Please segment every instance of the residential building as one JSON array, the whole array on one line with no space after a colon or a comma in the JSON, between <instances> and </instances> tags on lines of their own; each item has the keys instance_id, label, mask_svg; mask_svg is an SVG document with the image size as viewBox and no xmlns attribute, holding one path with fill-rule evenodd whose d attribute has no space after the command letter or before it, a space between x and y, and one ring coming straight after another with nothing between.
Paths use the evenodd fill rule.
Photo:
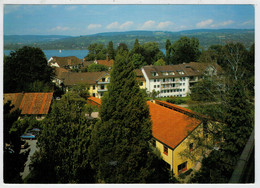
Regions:
<instances>
[{"instance_id":1,"label":"residential building","mask_svg":"<svg viewBox=\"0 0 260 188\"><path fill-rule=\"evenodd\" d=\"M143 74L146 81L146 86L147 92L151 92L154 90L159 92L159 97L169 97L171 96L184 97L190 94L190 89L201 79L205 76L213 76L217 75L222 74L221 67L216 63L205 63L191 62L189 63L180 64L176 65L154 66L145 66L141 68Z\"/></svg>"},{"instance_id":2,"label":"residential building","mask_svg":"<svg viewBox=\"0 0 260 188\"><path fill-rule=\"evenodd\" d=\"M136 74L136 78L140 87L140 89L145 89L146 87L146 81L142 72L141 69L135 69L134 71Z\"/></svg>"},{"instance_id":3,"label":"residential building","mask_svg":"<svg viewBox=\"0 0 260 188\"><path fill-rule=\"evenodd\" d=\"M61 84L64 89L64 91L68 92L73 86L81 84L86 85L86 89L88 89L90 96L101 98L103 95L107 90L107 86L110 82L110 77L108 73L106 72L82 72L84 73L78 72L80 73L74 72L70 72L66 73L64 78L60 77L57 79L61 81L60 86ZM61 75L62 76L65 74Z\"/></svg>"},{"instance_id":4,"label":"residential building","mask_svg":"<svg viewBox=\"0 0 260 188\"><path fill-rule=\"evenodd\" d=\"M78 59L78 58L74 56L62 57L52 56L54 57L51 57L48 61L49 66L54 67L58 67L66 69L81 69L79 68L83 67L83 61L82 59Z\"/></svg>"},{"instance_id":5,"label":"residential building","mask_svg":"<svg viewBox=\"0 0 260 188\"><path fill-rule=\"evenodd\" d=\"M200 156L198 151L194 152L196 147L196 143L191 135L194 134L201 136L204 136L203 122L199 119L197 114L192 111L167 102L155 100L154 102L147 101L147 104L150 112L152 124L152 138L151 142L154 147L158 149L163 159L168 167L172 171L174 175L178 175L192 168L196 165L196 161L194 161L187 157L180 155L184 152L189 152L192 156L194 153L194 158L199 160ZM88 103L99 106L101 104L101 100L95 99L92 97L88 99Z\"/></svg>"},{"instance_id":6,"label":"residential building","mask_svg":"<svg viewBox=\"0 0 260 188\"><path fill-rule=\"evenodd\" d=\"M174 175L178 175L188 170L196 165L196 161L194 161L187 157L182 156L181 154L188 151L198 160L201 156L197 152L193 153L194 148L196 147L196 143L191 135L192 134L200 134L200 136L203 136L203 125L202 121L194 117L194 112L189 110L167 102L155 100L155 102L147 102L150 112L152 124L152 133L153 137L152 141L152 145L157 148L160 152L163 159L168 165L169 169L171 169Z\"/></svg>"},{"instance_id":7,"label":"residential building","mask_svg":"<svg viewBox=\"0 0 260 188\"><path fill-rule=\"evenodd\" d=\"M114 60L113 59L109 59L107 55L106 60L94 60L95 65L96 64L103 65L108 67L108 70L111 70L114 63Z\"/></svg>"},{"instance_id":8,"label":"residential building","mask_svg":"<svg viewBox=\"0 0 260 188\"><path fill-rule=\"evenodd\" d=\"M14 107L11 111L11 112L17 109L21 110L21 114L20 118L22 118L25 116L35 116L37 120L41 120L45 118L45 116L49 113L51 102L52 102L53 94L52 92L48 93L8 93L4 94L4 103L6 103L11 100L11 104L15 106Z\"/></svg>"}]
</instances>

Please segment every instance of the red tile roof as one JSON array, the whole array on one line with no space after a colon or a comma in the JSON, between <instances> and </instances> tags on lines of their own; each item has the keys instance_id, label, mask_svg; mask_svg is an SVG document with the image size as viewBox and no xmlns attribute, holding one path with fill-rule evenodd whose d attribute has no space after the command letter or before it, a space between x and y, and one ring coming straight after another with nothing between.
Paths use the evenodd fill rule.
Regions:
<instances>
[{"instance_id":1,"label":"red tile roof","mask_svg":"<svg viewBox=\"0 0 260 188\"><path fill-rule=\"evenodd\" d=\"M21 110L21 114L23 115L28 114L33 114L37 115L48 114L52 99L53 95L53 93L15 93L11 94L4 94L4 102L6 102L11 98L12 103L15 107L14 109L20 108L19 109Z\"/></svg>"},{"instance_id":2,"label":"red tile roof","mask_svg":"<svg viewBox=\"0 0 260 188\"><path fill-rule=\"evenodd\" d=\"M147 103L149 107L151 117L152 125L152 131L153 137L162 142L173 149L177 146L188 136L189 132L193 131L201 122L201 121L195 118L185 114L185 112L193 114L195 114L193 111L168 103L174 107L173 109L167 108L158 104L154 104L154 103L148 101ZM99 104L101 104L101 100L91 96L91 100L95 101ZM167 104L167 102L159 101L164 103Z\"/></svg>"},{"instance_id":3,"label":"red tile roof","mask_svg":"<svg viewBox=\"0 0 260 188\"><path fill-rule=\"evenodd\" d=\"M61 57L53 56L53 58L52 62L56 62L60 67L70 66L72 65L76 65L83 64L83 61L75 56Z\"/></svg>"},{"instance_id":4,"label":"red tile roof","mask_svg":"<svg viewBox=\"0 0 260 188\"><path fill-rule=\"evenodd\" d=\"M90 96L89 98L88 96L88 101L92 104L94 104L98 106L102 105L101 104L101 99L94 97Z\"/></svg>"},{"instance_id":5,"label":"red tile roof","mask_svg":"<svg viewBox=\"0 0 260 188\"><path fill-rule=\"evenodd\" d=\"M108 67L112 67L114 63L114 60L112 59L110 60L95 60L97 61L97 65L98 64L104 65Z\"/></svg>"},{"instance_id":6,"label":"red tile roof","mask_svg":"<svg viewBox=\"0 0 260 188\"><path fill-rule=\"evenodd\" d=\"M171 109L165 107L151 102L146 102L149 106L152 123L152 129L153 137L154 137L165 144L174 149L179 144L188 136L189 132L189 131L193 131L201 122L201 121L197 119L184 114L184 113Z\"/></svg>"}]
</instances>

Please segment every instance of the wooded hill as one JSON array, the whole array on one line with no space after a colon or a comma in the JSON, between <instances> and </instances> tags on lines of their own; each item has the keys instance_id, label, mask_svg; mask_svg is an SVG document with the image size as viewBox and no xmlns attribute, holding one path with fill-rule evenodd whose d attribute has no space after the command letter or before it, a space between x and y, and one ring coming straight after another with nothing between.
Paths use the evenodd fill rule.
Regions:
<instances>
[{"instance_id":1,"label":"wooded hill","mask_svg":"<svg viewBox=\"0 0 260 188\"><path fill-rule=\"evenodd\" d=\"M109 41L113 41L114 45L118 45L120 43L125 43L130 49L132 48L136 38L139 40L140 44L147 42L154 41L159 43L159 48L164 50L166 40L168 39L172 42L178 41L180 37L185 36L190 37L194 37L199 38L200 46L206 49L210 46L214 44L218 44L223 45L228 42L239 42L245 45L246 48L249 48L254 42L254 36L255 34L254 29L201 29L197 30L188 30L175 32L161 31L137 31L115 32L100 33L91 35L84 35L75 37L69 36L51 35L47 36L39 35L4 35L4 50L12 50L17 49L25 45L31 45L29 46L39 47L44 50L59 49L73 49L78 50L83 49L87 49L88 46L93 43L101 43L107 45Z\"/></svg>"}]
</instances>

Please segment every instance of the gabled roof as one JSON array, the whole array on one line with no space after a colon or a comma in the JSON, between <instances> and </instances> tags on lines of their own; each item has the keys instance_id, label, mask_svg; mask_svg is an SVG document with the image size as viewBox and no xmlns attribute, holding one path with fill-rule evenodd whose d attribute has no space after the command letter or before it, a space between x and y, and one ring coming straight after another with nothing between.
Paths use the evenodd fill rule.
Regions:
<instances>
[{"instance_id":1,"label":"gabled roof","mask_svg":"<svg viewBox=\"0 0 260 188\"><path fill-rule=\"evenodd\" d=\"M54 59L50 62L54 62L52 63L56 62L60 67L70 66L82 64L83 62L82 60L77 58L77 57L74 56L62 57L53 56L52 58Z\"/></svg>"},{"instance_id":2,"label":"gabled roof","mask_svg":"<svg viewBox=\"0 0 260 188\"><path fill-rule=\"evenodd\" d=\"M151 117L152 125L152 131L153 137L165 144L173 149L181 143L189 134L189 132L193 131L199 124L200 126L201 121L193 117L191 117L185 114L196 113L192 111L166 102L162 102L164 103L174 107L173 109L170 109L160 105L148 101L147 104L149 107ZM101 100L94 97L92 97L88 99L90 99L100 105L101 104Z\"/></svg>"},{"instance_id":3,"label":"gabled roof","mask_svg":"<svg viewBox=\"0 0 260 188\"><path fill-rule=\"evenodd\" d=\"M104 65L108 67L112 67L114 63L114 60L113 59L109 60L108 59L104 60L96 60L97 64Z\"/></svg>"},{"instance_id":4,"label":"gabled roof","mask_svg":"<svg viewBox=\"0 0 260 188\"><path fill-rule=\"evenodd\" d=\"M69 72L68 70L60 67L55 67L54 69L55 77L61 80L63 80Z\"/></svg>"},{"instance_id":5,"label":"gabled roof","mask_svg":"<svg viewBox=\"0 0 260 188\"><path fill-rule=\"evenodd\" d=\"M205 63L191 62L189 63L179 64L175 65L155 66L144 66L143 68L147 75L149 79L166 78L182 77L189 76L199 76L204 74L206 70L207 67L212 66L216 69L218 74L222 74L222 70L220 66L216 63ZM164 72L172 72L175 74L173 75L163 75ZM152 72L155 72L159 75L157 76L153 76ZM183 74L179 74L179 72L183 72Z\"/></svg>"},{"instance_id":6,"label":"gabled roof","mask_svg":"<svg viewBox=\"0 0 260 188\"><path fill-rule=\"evenodd\" d=\"M96 84L97 80L101 78L107 74L107 72L82 72L84 73L78 72L80 73L74 72L69 72L64 79L64 82L63 82L65 86L72 86L78 84Z\"/></svg>"},{"instance_id":7,"label":"gabled roof","mask_svg":"<svg viewBox=\"0 0 260 188\"><path fill-rule=\"evenodd\" d=\"M139 81L145 81L145 79L141 70L142 69L135 69L134 71L136 74L136 79Z\"/></svg>"},{"instance_id":8,"label":"gabled roof","mask_svg":"<svg viewBox=\"0 0 260 188\"><path fill-rule=\"evenodd\" d=\"M101 99L94 97L90 96L90 98L89 96L87 100L91 102L92 102L98 106L102 105L101 104Z\"/></svg>"},{"instance_id":9,"label":"gabled roof","mask_svg":"<svg viewBox=\"0 0 260 188\"><path fill-rule=\"evenodd\" d=\"M151 102L147 102L148 106L149 106L152 124L152 131L153 137L165 144L173 149L181 143L189 134L189 132L193 131L201 122L201 121L192 117L188 116L183 113L179 112Z\"/></svg>"},{"instance_id":10,"label":"gabled roof","mask_svg":"<svg viewBox=\"0 0 260 188\"><path fill-rule=\"evenodd\" d=\"M7 93L9 94L4 94L4 100L5 104L8 100L11 100L11 103L15 106L13 110L17 109L18 107L21 111L21 114L24 115L31 115L29 114L39 115L48 114L52 99L53 95L53 93Z\"/></svg>"}]
</instances>

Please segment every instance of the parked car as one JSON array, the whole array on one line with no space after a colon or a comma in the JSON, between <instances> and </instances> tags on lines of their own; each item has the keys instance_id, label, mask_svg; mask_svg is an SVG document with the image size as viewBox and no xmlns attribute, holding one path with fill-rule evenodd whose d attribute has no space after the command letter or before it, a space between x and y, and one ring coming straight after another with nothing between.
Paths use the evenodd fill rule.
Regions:
<instances>
[{"instance_id":1,"label":"parked car","mask_svg":"<svg viewBox=\"0 0 260 188\"><path fill-rule=\"evenodd\" d=\"M36 139L36 135L35 135L32 133L26 133L20 136L22 139Z\"/></svg>"}]
</instances>

